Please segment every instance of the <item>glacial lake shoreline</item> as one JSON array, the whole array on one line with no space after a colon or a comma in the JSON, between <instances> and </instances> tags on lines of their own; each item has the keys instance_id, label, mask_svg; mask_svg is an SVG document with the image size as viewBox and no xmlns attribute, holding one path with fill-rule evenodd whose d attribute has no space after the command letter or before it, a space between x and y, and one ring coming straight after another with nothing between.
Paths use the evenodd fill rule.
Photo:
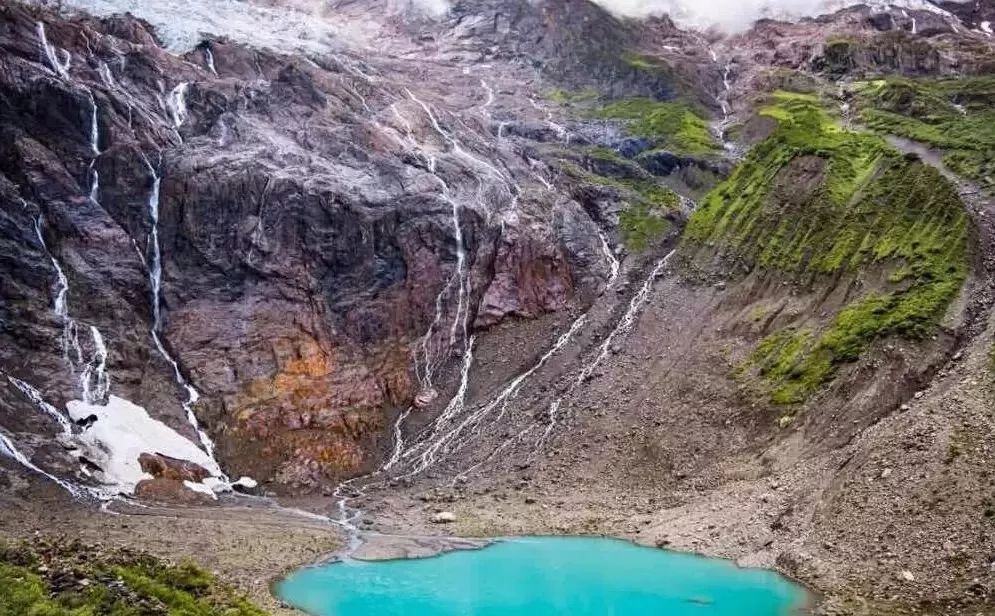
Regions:
<instances>
[{"instance_id":1,"label":"glacial lake shoreline","mask_svg":"<svg viewBox=\"0 0 995 616\"><path fill-rule=\"evenodd\" d=\"M380 544L371 550L358 549L356 556L343 559L340 552L271 580L270 591L281 601L310 616L352 616L356 614L400 614L413 609L421 616L460 614L512 615L528 609L531 614L636 614L652 609L653 613L683 615L692 604L696 614L779 616L810 614L819 596L804 584L772 569L741 567L731 560L643 545L624 538L581 535L506 536L487 539L467 539L439 536L396 536L375 534L363 537L365 543ZM390 588L431 577L431 568L447 570L454 555L463 554L452 563L457 573L473 568L472 560L497 560L496 566L508 566L511 585L502 584L509 578L497 571L503 591L515 586L521 568L542 559L545 563L518 585L528 587L533 578L569 567L564 578L580 584L577 590L554 600L543 585L530 589L516 588L526 596L506 596L498 599L475 597L454 597L454 593L472 594L482 580L493 579L494 570L480 577L471 576L460 585L448 573L434 596L433 589L413 588L415 596L408 600ZM758 607L745 610L739 598L733 605L722 585L711 584L715 576L728 576L728 586L757 596ZM337 579L342 574L369 574L374 584L381 584L389 570L398 571L400 578L370 594L362 579ZM303 591L309 596L301 598L301 579L313 578L325 597L316 598L310 588ZM350 588L363 597L347 598L337 591L335 581L343 582L337 588ZM354 601L388 601L390 605L349 607ZM669 562L674 568L665 574L656 574L658 567ZM492 587L476 594L489 598L495 592ZM588 601L587 608L561 602ZM631 586L635 581L649 585L649 590ZM601 570L605 556L612 567ZM488 605L474 605L473 600L488 601ZM557 580L551 580L550 587L559 587ZM602 554L587 555L588 548ZM419 570L414 576L404 569ZM600 602L601 607L590 606L591 602Z\"/></svg>"}]
</instances>

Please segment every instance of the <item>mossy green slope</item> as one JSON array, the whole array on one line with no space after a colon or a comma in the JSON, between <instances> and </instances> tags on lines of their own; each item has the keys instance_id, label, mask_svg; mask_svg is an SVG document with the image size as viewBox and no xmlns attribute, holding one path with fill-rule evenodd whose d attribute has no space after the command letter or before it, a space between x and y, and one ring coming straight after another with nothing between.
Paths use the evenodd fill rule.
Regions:
<instances>
[{"instance_id":1,"label":"mossy green slope","mask_svg":"<svg viewBox=\"0 0 995 616\"><path fill-rule=\"evenodd\" d=\"M670 151L679 154L698 156L714 154L721 150L706 122L690 105L680 102L666 102L643 98L630 98L612 102L594 111L592 115L598 118L622 120L627 122L627 131L634 136L652 139L656 148Z\"/></svg>"},{"instance_id":2,"label":"mossy green slope","mask_svg":"<svg viewBox=\"0 0 995 616\"><path fill-rule=\"evenodd\" d=\"M831 377L839 364L857 359L874 339L890 335L920 338L932 332L966 279L968 220L955 189L934 169L917 160L901 156L877 136L843 130L812 95L781 93L761 112L779 121L775 132L752 150L728 181L713 190L690 220L684 239L689 247L708 245L747 264L786 275L803 284L823 280L830 285L837 276L859 273L874 265L887 273L887 283L855 298L819 328L790 328L772 333L760 343L747 365L767 382L774 403L801 403ZM791 201L774 189L790 165L804 156L812 156L821 167L817 182L800 200Z\"/></svg>"},{"instance_id":3,"label":"mossy green slope","mask_svg":"<svg viewBox=\"0 0 995 616\"><path fill-rule=\"evenodd\" d=\"M155 615L184 616L266 616L263 612L201 568L191 563L171 565L150 556L126 551L104 553L82 544L51 545L36 544L0 545L0 616L144 616Z\"/></svg>"},{"instance_id":4,"label":"mossy green slope","mask_svg":"<svg viewBox=\"0 0 995 616\"><path fill-rule=\"evenodd\" d=\"M909 79L897 77L856 84L862 122L875 131L903 136L945 150L944 162L952 170L979 183L990 191L995 191L995 76L951 79Z\"/></svg>"}]
</instances>

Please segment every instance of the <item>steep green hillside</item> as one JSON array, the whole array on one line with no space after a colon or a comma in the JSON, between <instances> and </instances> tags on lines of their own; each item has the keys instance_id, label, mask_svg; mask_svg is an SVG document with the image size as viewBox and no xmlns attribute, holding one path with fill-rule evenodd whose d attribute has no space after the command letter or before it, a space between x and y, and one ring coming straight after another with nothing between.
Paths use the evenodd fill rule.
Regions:
<instances>
[{"instance_id":1,"label":"steep green hillside","mask_svg":"<svg viewBox=\"0 0 995 616\"><path fill-rule=\"evenodd\" d=\"M777 130L754 148L729 179L710 194L688 224L685 242L691 247L706 245L725 256L787 276L803 285L830 284L846 274L857 278L873 269L884 272L884 284L866 286L862 292L825 322L772 332L761 342L745 368L765 380L775 403L801 403L831 377L839 364L857 359L874 339L892 334L917 339L931 332L959 290L967 274L967 216L953 187L933 168L895 152L876 136L844 130L834 122L815 96L781 92L760 112L779 121Z\"/></svg>"},{"instance_id":2,"label":"steep green hillside","mask_svg":"<svg viewBox=\"0 0 995 616\"><path fill-rule=\"evenodd\" d=\"M856 84L862 122L875 131L903 136L945 150L944 162L955 172L978 182L990 190L995 190L995 76L951 79L909 79L893 78Z\"/></svg>"}]
</instances>

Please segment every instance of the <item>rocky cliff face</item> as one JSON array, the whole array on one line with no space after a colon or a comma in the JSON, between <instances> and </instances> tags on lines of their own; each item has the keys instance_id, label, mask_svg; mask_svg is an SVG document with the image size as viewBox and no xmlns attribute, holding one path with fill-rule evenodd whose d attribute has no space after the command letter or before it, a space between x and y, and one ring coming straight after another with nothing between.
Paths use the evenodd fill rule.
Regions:
<instances>
[{"instance_id":1,"label":"rocky cliff face","mask_svg":"<svg viewBox=\"0 0 995 616\"><path fill-rule=\"evenodd\" d=\"M586 2L458 2L435 18L380 2L339 2L315 15L320 24L337 23L357 39L322 37L302 26L291 40L199 35L181 54L158 43L183 39L134 17L63 16L11 2L0 8L0 265L0 450L11 465L89 486L117 468L146 499L208 500L206 489L245 473L284 493L333 492L350 528L357 503L379 529L414 532L445 508L461 534L612 533L779 568L818 586L843 613L865 603L876 613L906 613L926 597L944 614L990 606L990 525L991 405L987 361L993 338L991 158L992 45L978 18L876 4L791 23L766 20L735 36L679 30L669 19L625 20ZM99 450L107 429L141 425L163 438L117 455Z\"/></svg>"},{"instance_id":2,"label":"rocky cliff face","mask_svg":"<svg viewBox=\"0 0 995 616\"><path fill-rule=\"evenodd\" d=\"M85 394L98 403L110 393L138 403L185 437L198 439L186 412L187 384L200 392L194 412L216 445L227 470L303 489L365 469L378 458L391 414L408 405L419 390L429 389L474 328L590 302L608 273L598 228L576 203L548 190L536 179L544 164L500 138L490 107L502 82L464 75L441 65L418 66L395 59L379 66L356 56L290 57L213 39L179 58L161 49L148 25L131 17L66 20L17 4L3 6L2 184L4 203L4 373L36 386L44 400L58 407ZM6 383L4 423L17 432L47 432L35 406ZM448 82L456 89L446 99L424 85ZM104 386L81 384L82 374L99 370Z\"/></svg>"}]
</instances>

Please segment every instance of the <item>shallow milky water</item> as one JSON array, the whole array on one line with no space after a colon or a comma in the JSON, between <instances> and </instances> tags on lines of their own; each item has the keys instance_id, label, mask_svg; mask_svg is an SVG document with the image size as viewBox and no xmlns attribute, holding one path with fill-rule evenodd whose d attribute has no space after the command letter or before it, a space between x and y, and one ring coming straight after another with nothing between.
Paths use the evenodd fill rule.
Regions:
<instances>
[{"instance_id":1,"label":"shallow milky water","mask_svg":"<svg viewBox=\"0 0 995 616\"><path fill-rule=\"evenodd\" d=\"M771 571L738 568L730 562L648 548L609 538L508 538L482 550L450 552L433 558L376 562L349 561L299 570L277 585L277 594L285 601L315 616L535 616L558 615L581 616L781 616L795 613L806 604L806 591Z\"/></svg>"}]
</instances>

